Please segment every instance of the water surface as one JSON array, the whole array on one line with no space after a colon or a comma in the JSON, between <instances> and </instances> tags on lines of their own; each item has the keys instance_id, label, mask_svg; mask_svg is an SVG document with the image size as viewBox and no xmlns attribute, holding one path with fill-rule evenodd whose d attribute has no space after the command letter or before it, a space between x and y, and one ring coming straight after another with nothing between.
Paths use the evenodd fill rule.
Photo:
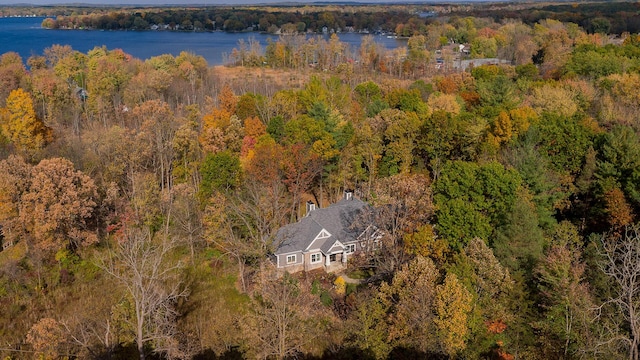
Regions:
<instances>
[{"instance_id":1,"label":"water surface","mask_svg":"<svg viewBox=\"0 0 640 360\"><path fill-rule=\"evenodd\" d=\"M188 51L204 57L210 65L219 65L224 63L234 47L237 47L240 39L248 40L252 36L264 47L267 43L268 38L276 40L278 36L258 33L195 32L143 31L111 31L89 30L58 30L44 29L40 27L43 17L24 18L0 18L0 54L10 51L18 52L25 60L32 55L43 55L44 49L55 44L69 45L74 49L85 53L97 46L105 46L110 49L119 48L135 57L143 59L164 54L171 54L176 56L182 51ZM348 44L354 49L358 48L364 35L352 33L339 34L340 40ZM384 36L375 36L375 41L389 49L407 45L405 41L388 38Z\"/></svg>"}]
</instances>

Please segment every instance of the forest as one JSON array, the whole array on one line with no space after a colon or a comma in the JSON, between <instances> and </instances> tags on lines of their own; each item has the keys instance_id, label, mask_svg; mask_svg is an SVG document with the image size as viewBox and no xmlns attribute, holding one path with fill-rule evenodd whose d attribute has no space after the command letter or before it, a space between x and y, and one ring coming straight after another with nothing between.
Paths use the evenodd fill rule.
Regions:
<instances>
[{"instance_id":1,"label":"forest","mask_svg":"<svg viewBox=\"0 0 640 360\"><path fill-rule=\"evenodd\" d=\"M2 359L588 359L638 359L640 355L640 35L625 33L613 37L604 27L592 32L575 23L543 18L531 24L516 20L453 16L434 23L423 17L403 48L387 50L368 37L354 50L334 34L327 40L306 41L305 35L283 36L266 44L240 41L227 66L209 66L202 57L186 52L138 60L120 50L97 47L84 54L61 43L25 60L11 51L0 56L0 352ZM277 230L305 218L309 199L323 209L340 200L347 189L369 206L380 236L376 251L355 253L342 273L278 271L270 256L278 246ZM500 58L502 63L461 68L454 66L463 59ZM460 54L461 43L471 50Z\"/></svg>"}]
</instances>

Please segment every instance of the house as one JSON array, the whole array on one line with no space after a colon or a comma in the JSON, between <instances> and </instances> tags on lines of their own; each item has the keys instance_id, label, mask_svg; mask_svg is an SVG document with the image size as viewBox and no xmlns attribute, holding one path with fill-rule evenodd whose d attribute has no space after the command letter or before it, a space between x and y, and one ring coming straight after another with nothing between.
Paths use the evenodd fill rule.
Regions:
<instances>
[{"instance_id":1,"label":"house","mask_svg":"<svg viewBox=\"0 0 640 360\"><path fill-rule=\"evenodd\" d=\"M360 216L366 214L371 208L368 204L354 197L352 192L347 191L340 201L326 208L316 208L315 203L307 202L307 215L299 221L283 227L276 233L277 248L273 255L273 259L278 269L290 272L307 271L321 268L328 272L343 269L346 265L348 258L357 251L366 251L374 249L381 235L375 226L364 220L367 216Z\"/></svg>"}]
</instances>

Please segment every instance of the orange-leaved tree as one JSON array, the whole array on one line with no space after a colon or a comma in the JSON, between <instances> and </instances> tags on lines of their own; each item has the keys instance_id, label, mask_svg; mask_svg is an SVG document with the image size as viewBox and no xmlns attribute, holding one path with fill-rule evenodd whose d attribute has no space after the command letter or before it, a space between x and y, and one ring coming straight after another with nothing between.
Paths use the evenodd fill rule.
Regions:
<instances>
[{"instance_id":1,"label":"orange-leaved tree","mask_svg":"<svg viewBox=\"0 0 640 360\"><path fill-rule=\"evenodd\" d=\"M61 158L44 159L32 169L31 186L21 198L20 217L30 241L36 249L45 250L55 250L65 247L75 248L97 242L96 233L91 231L90 221L97 205L97 191L94 182L91 178L80 171L75 170L73 164L68 160Z\"/></svg>"}]
</instances>

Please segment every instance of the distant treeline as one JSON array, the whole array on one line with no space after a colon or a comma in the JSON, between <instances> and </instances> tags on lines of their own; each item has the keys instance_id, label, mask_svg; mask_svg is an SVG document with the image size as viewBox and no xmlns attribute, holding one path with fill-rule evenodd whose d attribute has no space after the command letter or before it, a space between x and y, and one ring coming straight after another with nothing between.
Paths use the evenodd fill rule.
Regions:
<instances>
[{"instance_id":1,"label":"distant treeline","mask_svg":"<svg viewBox=\"0 0 640 360\"><path fill-rule=\"evenodd\" d=\"M530 26L544 19L551 19L578 24L589 33L600 33L621 34L625 32L638 33L640 29L639 2L587 3L569 4L564 3L541 6L533 4L441 5L428 6L406 5L380 6L373 5L282 7L224 7L168 8L126 8L115 11L111 8L48 8L47 14L57 17L43 21L43 27L66 29L135 30L151 29L189 31L251 31L295 33L331 31L370 31L395 32L402 36L425 35L427 26L443 17L452 18L462 17L491 18L497 22L517 18ZM0 9L5 13L10 10Z\"/></svg>"},{"instance_id":2,"label":"distant treeline","mask_svg":"<svg viewBox=\"0 0 640 360\"><path fill-rule=\"evenodd\" d=\"M394 31L397 24L420 20L420 15L409 11L395 10L386 12L378 11L347 11L327 8L322 11L306 11L302 8L295 12L252 9L215 8L205 9L168 9L156 11L126 11L59 16L55 19L46 19L43 23L43 27L52 28L118 30L136 30L159 29L191 31L254 31L275 32L280 29L290 32L321 32L325 29L360 31Z\"/></svg>"},{"instance_id":3,"label":"distant treeline","mask_svg":"<svg viewBox=\"0 0 640 360\"><path fill-rule=\"evenodd\" d=\"M499 8L493 7L473 7L470 11L466 9L461 12L453 12L453 14L477 17L490 17L498 22L507 19L518 19L530 26L544 19L552 19L567 23L571 22L577 24L590 33L600 33L621 34L625 32L636 33L640 32L640 2L579 2L577 3L566 3L554 4L531 8L523 12L521 7L513 6L509 4Z\"/></svg>"}]
</instances>

